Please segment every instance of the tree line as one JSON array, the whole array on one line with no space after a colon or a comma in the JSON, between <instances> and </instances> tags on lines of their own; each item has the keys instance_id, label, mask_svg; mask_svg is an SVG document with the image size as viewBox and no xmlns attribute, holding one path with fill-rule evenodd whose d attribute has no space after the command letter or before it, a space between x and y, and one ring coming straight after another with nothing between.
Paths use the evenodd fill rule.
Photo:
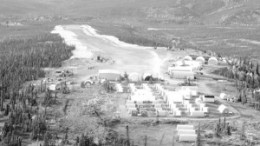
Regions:
<instances>
[{"instance_id":1,"label":"tree line","mask_svg":"<svg viewBox=\"0 0 260 146\"><path fill-rule=\"evenodd\" d=\"M215 72L216 73L220 75L224 76L230 79L234 80L237 91L238 91L237 100L242 102L243 104L247 103L250 96L251 96L253 100L252 104L257 105L259 109L260 99L260 95L256 92L260 87L260 66L259 62L251 60L250 58L244 57L245 58L240 57L226 62L228 63L228 67L222 69Z\"/></svg>"}]
</instances>

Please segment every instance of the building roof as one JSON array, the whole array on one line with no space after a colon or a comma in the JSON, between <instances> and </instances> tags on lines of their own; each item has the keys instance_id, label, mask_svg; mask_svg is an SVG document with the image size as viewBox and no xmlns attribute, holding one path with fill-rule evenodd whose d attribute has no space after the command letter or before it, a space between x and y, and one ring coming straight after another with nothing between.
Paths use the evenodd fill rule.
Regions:
<instances>
[{"instance_id":1,"label":"building roof","mask_svg":"<svg viewBox=\"0 0 260 146\"><path fill-rule=\"evenodd\" d=\"M208 98L215 98L215 96L211 95L206 95L203 97Z\"/></svg>"},{"instance_id":2,"label":"building roof","mask_svg":"<svg viewBox=\"0 0 260 146\"><path fill-rule=\"evenodd\" d=\"M176 66L174 67L169 67L168 70L171 71L188 71L192 72L193 70L194 69L190 66Z\"/></svg>"},{"instance_id":3,"label":"building roof","mask_svg":"<svg viewBox=\"0 0 260 146\"><path fill-rule=\"evenodd\" d=\"M185 60L193 60L191 56L186 56L182 59Z\"/></svg>"},{"instance_id":4,"label":"building roof","mask_svg":"<svg viewBox=\"0 0 260 146\"><path fill-rule=\"evenodd\" d=\"M99 75L101 73L107 73L118 74L122 75L120 74L122 73L116 70L108 69L103 69L98 71Z\"/></svg>"},{"instance_id":5,"label":"building roof","mask_svg":"<svg viewBox=\"0 0 260 146\"><path fill-rule=\"evenodd\" d=\"M219 60L215 57L211 57L210 56L209 61L217 61Z\"/></svg>"},{"instance_id":6,"label":"building roof","mask_svg":"<svg viewBox=\"0 0 260 146\"><path fill-rule=\"evenodd\" d=\"M201 56L197 57L196 60L206 61L205 60L205 58Z\"/></svg>"}]
</instances>

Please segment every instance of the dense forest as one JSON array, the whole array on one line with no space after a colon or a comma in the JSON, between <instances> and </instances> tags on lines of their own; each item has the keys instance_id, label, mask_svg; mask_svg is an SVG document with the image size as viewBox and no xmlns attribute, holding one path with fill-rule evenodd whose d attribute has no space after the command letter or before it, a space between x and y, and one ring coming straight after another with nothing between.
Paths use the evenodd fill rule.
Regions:
<instances>
[{"instance_id":1,"label":"dense forest","mask_svg":"<svg viewBox=\"0 0 260 146\"><path fill-rule=\"evenodd\" d=\"M2 131L3 131L0 145L22 146L22 136L29 134L32 140L41 139L46 139L50 135L47 133L46 116L44 113L39 113L39 104L37 99L39 92L34 90L34 86L30 85L24 88L23 84L27 81L35 80L46 76L42 68L49 67L60 67L63 61L70 58L72 54L71 51L75 48L66 45L58 35L47 34L28 39L5 40L0 43L0 77L1 105L0 103L1 117L3 118L7 117L8 119L5 123ZM42 104L44 106L48 106L50 100L52 95L47 90L41 90L41 94L45 94Z\"/></svg>"}]
</instances>

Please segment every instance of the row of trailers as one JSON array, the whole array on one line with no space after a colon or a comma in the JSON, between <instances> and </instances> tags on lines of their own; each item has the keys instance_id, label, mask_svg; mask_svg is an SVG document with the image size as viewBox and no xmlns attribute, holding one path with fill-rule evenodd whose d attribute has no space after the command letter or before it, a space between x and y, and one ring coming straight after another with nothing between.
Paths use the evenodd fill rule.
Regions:
<instances>
[{"instance_id":1,"label":"row of trailers","mask_svg":"<svg viewBox=\"0 0 260 146\"><path fill-rule=\"evenodd\" d=\"M198 97L193 99L192 97L197 95L198 92L185 89L179 89L179 91L169 91L165 89L159 84L154 85L150 87L150 86L146 84L142 84L141 86L137 86L131 83L129 86L131 92L131 96L126 102L126 106L129 114L136 115L140 115L147 116L151 115L164 116L175 116L179 117L182 116L203 117L207 115L209 111L209 109L203 101Z\"/></svg>"}]
</instances>

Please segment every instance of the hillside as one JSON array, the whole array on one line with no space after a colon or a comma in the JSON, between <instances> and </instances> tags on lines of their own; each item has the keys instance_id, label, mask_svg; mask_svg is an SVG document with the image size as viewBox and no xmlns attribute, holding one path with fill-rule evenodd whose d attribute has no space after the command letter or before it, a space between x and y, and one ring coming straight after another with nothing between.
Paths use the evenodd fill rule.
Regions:
<instances>
[{"instance_id":1,"label":"hillside","mask_svg":"<svg viewBox=\"0 0 260 146\"><path fill-rule=\"evenodd\" d=\"M4 21L17 20L39 20L39 17L46 17L71 18L88 18L112 20L117 21L114 19L125 19L136 22L139 21L158 24L162 23L173 24L222 24L228 25L233 24L257 24L259 17L258 9L260 4L260 1L254 0L177 0L164 0L160 1L154 0L144 0L140 1L134 0L76 0L71 1L59 0L36 1L32 0L1 0L0 11L1 11L0 20Z\"/></svg>"}]
</instances>

